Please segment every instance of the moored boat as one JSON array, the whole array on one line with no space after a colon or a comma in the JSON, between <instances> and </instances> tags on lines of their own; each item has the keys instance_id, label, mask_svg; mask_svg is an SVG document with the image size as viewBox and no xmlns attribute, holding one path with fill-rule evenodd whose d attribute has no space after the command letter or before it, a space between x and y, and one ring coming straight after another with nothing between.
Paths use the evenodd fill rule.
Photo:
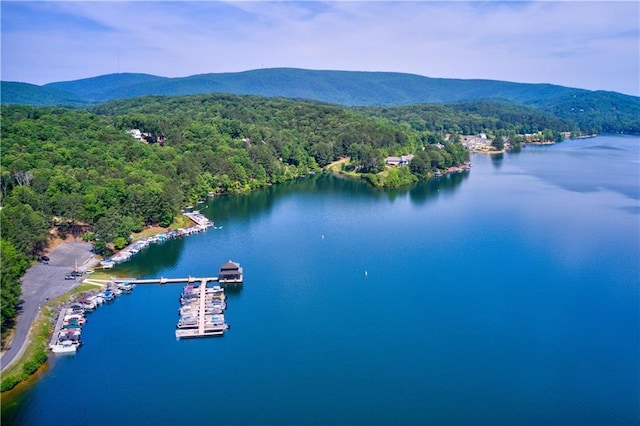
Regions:
<instances>
[{"instance_id":1,"label":"moored boat","mask_svg":"<svg viewBox=\"0 0 640 426\"><path fill-rule=\"evenodd\" d=\"M76 343L70 340L66 340L58 344L54 345L53 344L50 348L52 352L57 354L68 353L74 353L76 352L79 345Z\"/></svg>"}]
</instances>

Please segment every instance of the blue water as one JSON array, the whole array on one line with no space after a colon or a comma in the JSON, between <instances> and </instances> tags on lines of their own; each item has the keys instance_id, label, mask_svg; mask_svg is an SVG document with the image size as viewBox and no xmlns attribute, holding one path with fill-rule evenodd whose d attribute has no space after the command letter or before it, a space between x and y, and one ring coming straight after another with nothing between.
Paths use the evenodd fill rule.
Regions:
<instances>
[{"instance_id":1,"label":"blue water","mask_svg":"<svg viewBox=\"0 0 640 426\"><path fill-rule=\"evenodd\" d=\"M607 425L640 423L639 313L640 239L640 138L602 136L545 147L529 147L501 158L474 154L472 171L397 191L381 191L350 179L320 175L241 196L216 197L200 209L223 228L149 248L118 270L121 274L145 277L211 276L229 258L241 263L246 273L243 289L228 293L227 318L232 327L223 338L176 341L174 337L180 285L142 286L91 314L83 332L84 347L74 356L56 357L48 374L3 407L2 424L46 425L127 424L285 425L462 424L482 425L545 424Z\"/></svg>"}]
</instances>

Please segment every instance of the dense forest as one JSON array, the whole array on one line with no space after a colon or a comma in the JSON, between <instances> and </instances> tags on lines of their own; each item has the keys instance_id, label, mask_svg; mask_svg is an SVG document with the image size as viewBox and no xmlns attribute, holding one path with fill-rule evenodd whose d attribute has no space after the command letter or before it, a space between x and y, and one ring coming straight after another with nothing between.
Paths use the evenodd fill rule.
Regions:
<instances>
[{"instance_id":1,"label":"dense forest","mask_svg":"<svg viewBox=\"0 0 640 426\"><path fill-rule=\"evenodd\" d=\"M83 109L19 106L1 106L1 165L0 182L2 234L1 250L2 272L1 314L3 331L11 327L20 295L19 278L34 259L46 246L52 228L83 235L92 240L97 251L124 245L132 233L152 224L169 225L182 208L212 193L236 193L283 182L317 171L339 159L350 158L343 168L380 186L398 186L432 176L434 172L468 161L468 152L456 139L458 134L485 132L498 137L502 132L579 131L577 125L523 107L485 103L387 108L351 108L311 101L220 94L173 97L150 96L114 101ZM385 157L416 154L409 167L386 168Z\"/></svg>"},{"instance_id":2,"label":"dense forest","mask_svg":"<svg viewBox=\"0 0 640 426\"><path fill-rule=\"evenodd\" d=\"M595 92L566 95L560 98L546 102L544 108L551 114L574 122L584 132L589 134L604 133L619 133L640 134L640 102L638 97L625 96L614 92L597 91Z\"/></svg>"},{"instance_id":3,"label":"dense forest","mask_svg":"<svg viewBox=\"0 0 640 426\"><path fill-rule=\"evenodd\" d=\"M414 130L436 134L446 133L468 135L483 133L505 136L510 133L522 135L540 132L547 130L558 133L565 132L581 133L579 127L572 121L556 117L533 108L511 104L482 101L468 103L458 103L446 105L436 104L424 104L394 107L361 107L356 109L360 112L377 117L386 118L397 123L408 123Z\"/></svg>"}]
</instances>

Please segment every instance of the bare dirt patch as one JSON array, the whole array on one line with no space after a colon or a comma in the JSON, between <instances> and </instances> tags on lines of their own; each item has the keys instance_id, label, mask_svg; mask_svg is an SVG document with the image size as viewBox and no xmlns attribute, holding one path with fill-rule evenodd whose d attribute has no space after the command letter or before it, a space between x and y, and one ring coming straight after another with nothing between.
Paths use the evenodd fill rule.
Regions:
<instances>
[{"instance_id":1,"label":"bare dirt patch","mask_svg":"<svg viewBox=\"0 0 640 426\"><path fill-rule=\"evenodd\" d=\"M164 228L159 226L151 226L144 228L141 232L132 234L134 240L163 233L168 232L168 228Z\"/></svg>"},{"instance_id":2,"label":"bare dirt patch","mask_svg":"<svg viewBox=\"0 0 640 426\"><path fill-rule=\"evenodd\" d=\"M79 237L75 237L71 234L68 234L63 237L59 234L57 229L55 227L49 231L50 236L47 247L43 250L43 254L49 255L51 252L62 243L69 243L82 242L82 239Z\"/></svg>"}]
</instances>

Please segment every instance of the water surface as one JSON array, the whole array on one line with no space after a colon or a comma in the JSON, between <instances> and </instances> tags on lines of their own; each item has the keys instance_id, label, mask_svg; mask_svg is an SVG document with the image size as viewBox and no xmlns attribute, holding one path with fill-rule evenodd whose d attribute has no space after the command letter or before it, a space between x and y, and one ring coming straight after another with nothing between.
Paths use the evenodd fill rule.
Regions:
<instances>
[{"instance_id":1,"label":"water surface","mask_svg":"<svg viewBox=\"0 0 640 426\"><path fill-rule=\"evenodd\" d=\"M154 246L119 268L122 274L144 277L211 276L229 258L241 262L246 274L243 289L228 294L227 320L232 327L223 338L176 341L174 337L180 285L144 286L91 314L83 332L84 347L74 356L57 358L50 371L2 411L2 424L219 424L224 425L261 424L489 424L638 424L639 368L638 296L640 247L639 138L605 136L544 147L531 147L497 158L475 154L472 171L394 191L376 190L359 181L319 175L244 195L216 197L200 209L223 228Z\"/></svg>"}]
</instances>

